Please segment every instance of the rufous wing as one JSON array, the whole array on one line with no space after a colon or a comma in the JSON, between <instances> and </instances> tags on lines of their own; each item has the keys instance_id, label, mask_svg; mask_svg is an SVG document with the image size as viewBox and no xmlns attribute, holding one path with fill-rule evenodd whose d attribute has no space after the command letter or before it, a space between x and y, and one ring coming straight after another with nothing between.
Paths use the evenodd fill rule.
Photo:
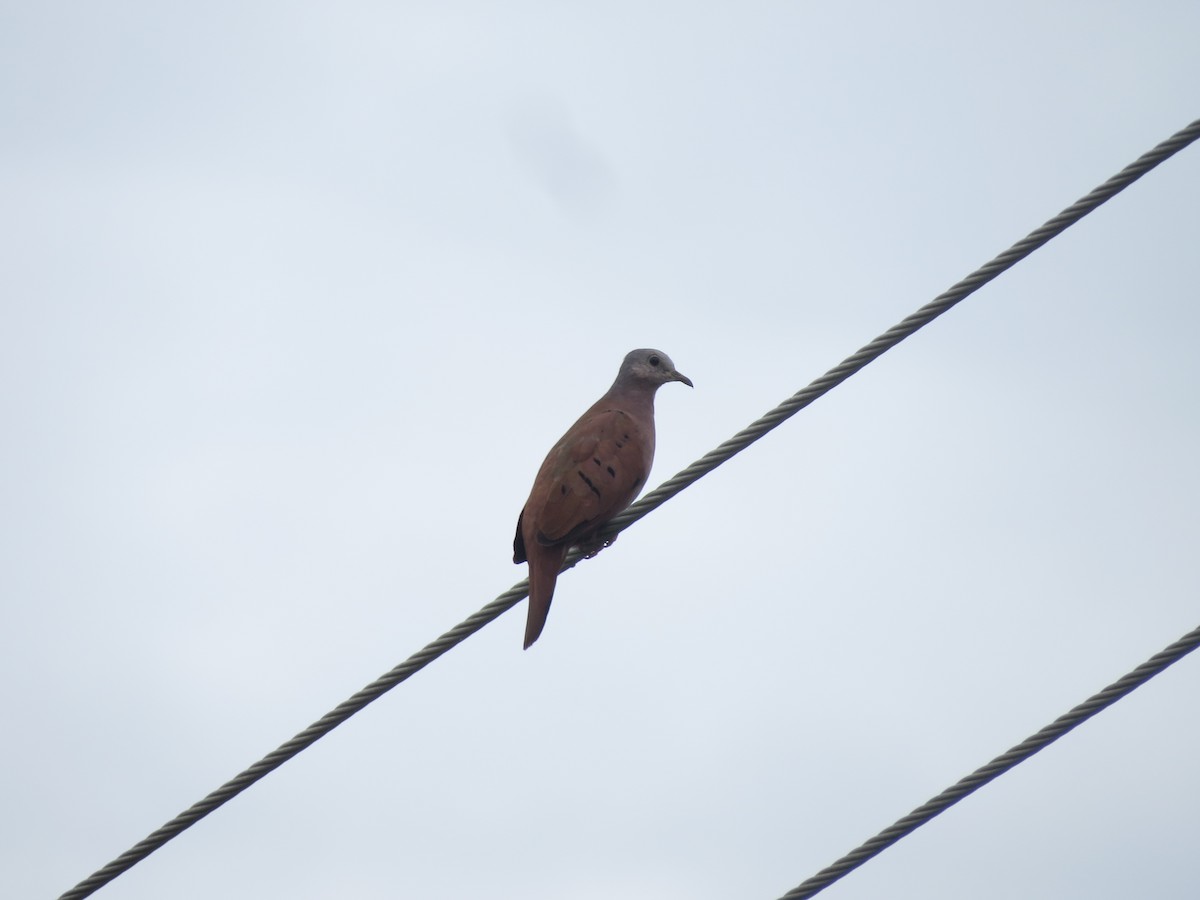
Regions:
<instances>
[{"instance_id":1,"label":"rufous wing","mask_svg":"<svg viewBox=\"0 0 1200 900\"><path fill-rule=\"evenodd\" d=\"M533 516L533 535L541 545L570 543L603 525L632 501L645 483L653 455L653 430L641 428L632 416L618 409L602 409L591 413L576 423L551 454L538 478L538 487L530 498L534 508L526 507L526 514Z\"/></svg>"}]
</instances>

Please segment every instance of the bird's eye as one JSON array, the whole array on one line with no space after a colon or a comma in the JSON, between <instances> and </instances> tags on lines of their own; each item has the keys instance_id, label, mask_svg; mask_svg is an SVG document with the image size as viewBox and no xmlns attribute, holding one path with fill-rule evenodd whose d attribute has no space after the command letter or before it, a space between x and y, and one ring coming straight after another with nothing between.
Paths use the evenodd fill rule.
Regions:
<instances>
[{"instance_id":1,"label":"bird's eye","mask_svg":"<svg viewBox=\"0 0 1200 900\"><path fill-rule=\"evenodd\" d=\"M650 365L656 367L660 365L660 359L657 355L653 355L649 357L649 361Z\"/></svg>"}]
</instances>

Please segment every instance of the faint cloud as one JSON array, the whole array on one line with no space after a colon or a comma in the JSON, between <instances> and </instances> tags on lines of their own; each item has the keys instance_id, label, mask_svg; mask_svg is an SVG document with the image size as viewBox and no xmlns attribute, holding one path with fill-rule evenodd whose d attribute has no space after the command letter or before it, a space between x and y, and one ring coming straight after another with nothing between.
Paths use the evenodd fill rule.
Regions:
<instances>
[{"instance_id":1,"label":"faint cloud","mask_svg":"<svg viewBox=\"0 0 1200 900\"><path fill-rule=\"evenodd\" d=\"M547 194L564 214L574 219L593 219L601 213L615 191L615 177L603 154L577 130L565 105L555 98L529 98L510 109L505 121L509 138L518 162L539 188Z\"/></svg>"}]
</instances>

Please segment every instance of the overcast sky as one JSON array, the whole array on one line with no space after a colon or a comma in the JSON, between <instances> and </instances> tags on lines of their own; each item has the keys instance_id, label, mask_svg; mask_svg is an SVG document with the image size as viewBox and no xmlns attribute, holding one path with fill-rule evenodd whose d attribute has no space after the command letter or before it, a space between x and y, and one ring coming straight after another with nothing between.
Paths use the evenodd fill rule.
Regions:
<instances>
[{"instance_id":1,"label":"overcast sky","mask_svg":"<svg viewBox=\"0 0 1200 900\"><path fill-rule=\"evenodd\" d=\"M609 384L628 349L660 347L697 385L660 390L655 486L1200 115L1200 6L1193 2L601 4L8 2L0 14L0 702L0 897L56 897L517 581L510 548L517 515L546 449ZM271 897L772 900L1200 624L1200 303L1200 146L1193 146L781 428L626 532L614 547L562 577L544 637L523 653L523 604L100 891L113 900ZM1190 658L826 891L829 898L1194 898L1200 830L1200 657Z\"/></svg>"}]
</instances>

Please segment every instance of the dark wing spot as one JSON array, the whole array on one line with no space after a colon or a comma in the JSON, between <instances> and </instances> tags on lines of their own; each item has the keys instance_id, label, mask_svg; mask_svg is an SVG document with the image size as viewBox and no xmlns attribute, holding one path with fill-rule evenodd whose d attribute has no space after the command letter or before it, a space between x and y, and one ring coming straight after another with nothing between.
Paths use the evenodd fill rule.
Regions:
<instances>
[{"instance_id":1,"label":"dark wing spot","mask_svg":"<svg viewBox=\"0 0 1200 900\"><path fill-rule=\"evenodd\" d=\"M599 498L602 498L599 490L583 471L579 470L578 474L592 492Z\"/></svg>"},{"instance_id":2,"label":"dark wing spot","mask_svg":"<svg viewBox=\"0 0 1200 900\"><path fill-rule=\"evenodd\" d=\"M593 457L593 461L597 466L601 466L602 464L600 459L595 457Z\"/></svg>"},{"instance_id":3,"label":"dark wing spot","mask_svg":"<svg viewBox=\"0 0 1200 900\"><path fill-rule=\"evenodd\" d=\"M568 492L568 487L564 484L560 486L560 494L565 496Z\"/></svg>"},{"instance_id":4,"label":"dark wing spot","mask_svg":"<svg viewBox=\"0 0 1200 900\"><path fill-rule=\"evenodd\" d=\"M616 478L616 470L611 466L607 466L607 470L610 476Z\"/></svg>"}]
</instances>

